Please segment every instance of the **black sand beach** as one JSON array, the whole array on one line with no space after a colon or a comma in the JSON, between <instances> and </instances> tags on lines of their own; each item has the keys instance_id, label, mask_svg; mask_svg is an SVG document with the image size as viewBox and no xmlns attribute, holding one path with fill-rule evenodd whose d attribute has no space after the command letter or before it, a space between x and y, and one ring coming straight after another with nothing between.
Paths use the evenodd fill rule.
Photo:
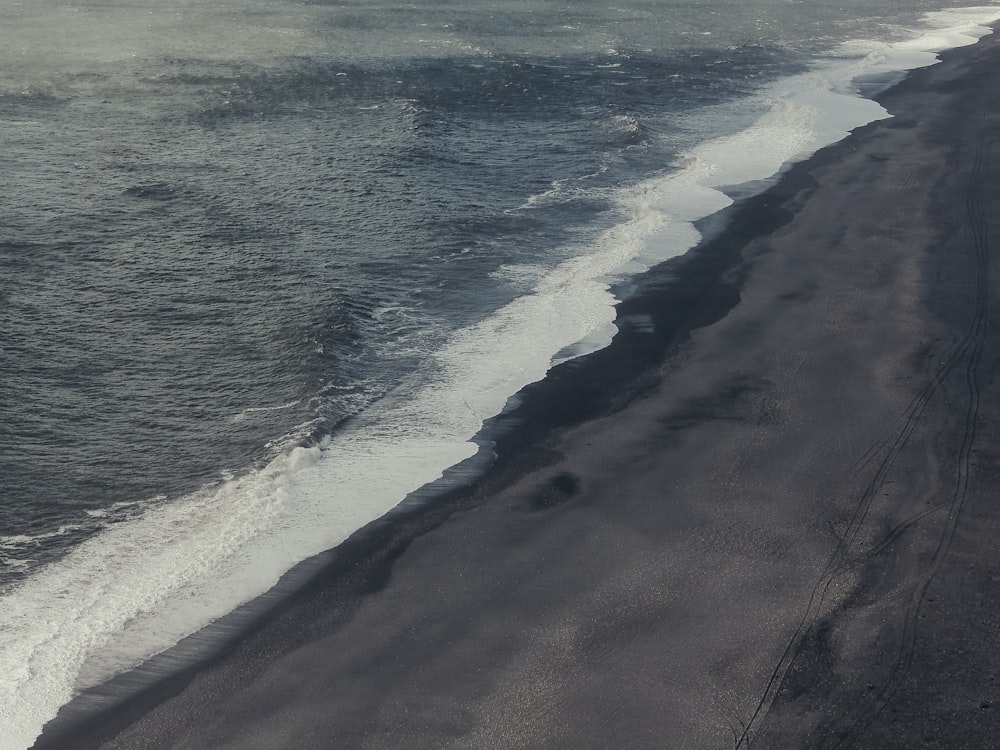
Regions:
<instances>
[{"instance_id":1,"label":"black sand beach","mask_svg":"<svg viewBox=\"0 0 1000 750\"><path fill-rule=\"evenodd\" d=\"M790 171L774 189L731 208L729 228L686 257L652 271L620 311L624 331L609 349L557 369L529 391L497 446L498 461L482 481L376 525L339 549L316 579L213 661L91 717L55 720L35 747L124 749L427 748L990 748L1000 735L1000 346L995 332L1000 277L991 252L1000 220L1000 42L991 37L909 77L879 98L895 117L866 127Z\"/></svg>"}]
</instances>

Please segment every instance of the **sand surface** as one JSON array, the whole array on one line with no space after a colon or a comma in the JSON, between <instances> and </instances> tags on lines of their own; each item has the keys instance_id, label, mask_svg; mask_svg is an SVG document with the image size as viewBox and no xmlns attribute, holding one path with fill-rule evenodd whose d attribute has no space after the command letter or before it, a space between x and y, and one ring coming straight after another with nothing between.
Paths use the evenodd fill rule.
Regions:
<instances>
[{"instance_id":1,"label":"sand surface","mask_svg":"<svg viewBox=\"0 0 1000 750\"><path fill-rule=\"evenodd\" d=\"M336 552L329 568L255 630L208 664L95 716L55 721L37 748L193 749L650 748L988 748L1000 737L1000 366L996 298L1000 265L991 261L1000 223L1000 44L990 38L912 76L880 98L895 118L866 127L790 171L777 187L730 210L731 227L689 256L655 269L621 311L623 332L610 349L558 369L529 391L498 449L497 465L480 482L378 525Z\"/></svg>"}]
</instances>

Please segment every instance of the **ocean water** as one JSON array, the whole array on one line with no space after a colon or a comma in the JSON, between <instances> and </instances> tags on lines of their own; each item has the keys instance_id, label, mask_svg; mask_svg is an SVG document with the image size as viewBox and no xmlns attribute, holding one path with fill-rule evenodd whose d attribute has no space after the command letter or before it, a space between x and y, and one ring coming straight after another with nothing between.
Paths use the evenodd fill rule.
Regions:
<instances>
[{"instance_id":1,"label":"ocean water","mask_svg":"<svg viewBox=\"0 0 1000 750\"><path fill-rule=\"evenodd\" d=\"M434 2L115 0L99 3L38 0L0 5L0 573L0 750L22 750L73 695L147 659L268 589L293 565L337 544L449 468L490 448L482 423L554 364L604 345L614 336L615 290L635 274L692 248L700 238L694 225L797 160L886 113L858 93L896 71L933 63L933 51L973 42L1000 16L1000 5L961 7L923 0L821 2L685 0Z\"/></svg>"}]
</instances>

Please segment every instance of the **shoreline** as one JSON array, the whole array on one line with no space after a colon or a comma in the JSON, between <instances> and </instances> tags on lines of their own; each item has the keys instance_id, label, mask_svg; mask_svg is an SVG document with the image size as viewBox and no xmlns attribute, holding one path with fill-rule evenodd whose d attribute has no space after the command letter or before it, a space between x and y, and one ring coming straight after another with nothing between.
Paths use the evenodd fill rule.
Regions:
<instances>
[{"instance_id":1,"label":"shoreline","mask_svg":"<svg viewBox=\"0 0 1000 750\"><path fill-rule=\"evenodd\" d=\"M636 747L748 745L751 739L778 746L804 745L804 729L819 733L818 747L831 732L877 731L895 696L910 694L880 637L922 653L914 624L935 581L950 575L936 507L957 517L985 473L970 458L983 449L986 390L962 393L962 381L975 382L992 352L986 338L989 269L966 259L970 215L973 245L988 260L989 209L931 189L930 182L986 181L988 144L969 143L973 125L944 116L960 83L969 105L986 104L989 87L955 75L968 64L984 79L1000 52L993 36L942 55L946 62L916 71L877 98L895 114L791 167L774 188L732 206L728 228L697 249L644 275L634 295L619 306L620 332L611 347L559 366L525 392L496 440L499 458L481 480L371 525L331 553L328 567L211 659L82 722L55 719L35 747L136 747L321 747L330 741L368 747L604 746L623 735ZM823 706L853 707L861 683L874 715L846 723ZM872 625L896 601L910 601L902 624ZM877 679L862 671L875 652L888 660ZM945 141L960 125L965 136L953 147L967 160L956 162ZM955 482L966 487L962 508L946 502ZM976 536L949 520L945 537ZM981 509L983 529L997 521ZM252 715L256 737L243 736ZM941 122L917 119L930 109ZM935 252L956 259L947 268Z\"/></svg>"}]
</instances>

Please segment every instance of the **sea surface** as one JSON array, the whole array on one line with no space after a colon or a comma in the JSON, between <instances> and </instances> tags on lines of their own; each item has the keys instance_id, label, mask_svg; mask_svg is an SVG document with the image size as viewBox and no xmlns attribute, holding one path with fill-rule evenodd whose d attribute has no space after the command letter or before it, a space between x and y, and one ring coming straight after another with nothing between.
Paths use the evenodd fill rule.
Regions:
<instances>
[{"instance_id":1,"label":"sea surface","mask_svg":"<svg viewBox=\"0 0 1000 750\"><path fill-rule=\"evenodd\" d=\"M901 70L933 63L932 51L972 43L1000 14L1000 5L962 9L927 0L814 0L428 1L151 0L35 0L0 4L0 748L23 750L73 694L142 662L273 586L294 564L332 547L455 464L490 451L485 421L554 364L604 346L614 336L615 303L636 274L692 248L700 238L693 222L764 186L783 166L843 137L849 129L886 115L868 96Z\"/></svg>"}]
</instances>

